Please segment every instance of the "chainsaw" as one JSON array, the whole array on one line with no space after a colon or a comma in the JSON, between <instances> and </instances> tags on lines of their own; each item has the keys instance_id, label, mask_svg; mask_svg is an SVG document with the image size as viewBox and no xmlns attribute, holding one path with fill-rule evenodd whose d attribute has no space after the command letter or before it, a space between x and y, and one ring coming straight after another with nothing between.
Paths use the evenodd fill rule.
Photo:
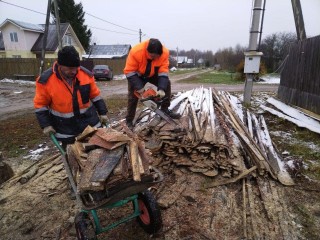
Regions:
<instances>
[{"instance_id":1,"label":"chainsaw","mask_svg":"<svg viewBox=\"0 0 320 240\"><path fill-rule=\"evenodd\" d=\"M134 94L137 97L143 105L160 116L162 118L169 123L174 125L176 126L177 124L173 119L164 112L159 109L160 106L163 100L157 96L157 94L155 90L151 88L147 89L141 94L136 91L135 89Z\"/></svg>"}]
</instances>

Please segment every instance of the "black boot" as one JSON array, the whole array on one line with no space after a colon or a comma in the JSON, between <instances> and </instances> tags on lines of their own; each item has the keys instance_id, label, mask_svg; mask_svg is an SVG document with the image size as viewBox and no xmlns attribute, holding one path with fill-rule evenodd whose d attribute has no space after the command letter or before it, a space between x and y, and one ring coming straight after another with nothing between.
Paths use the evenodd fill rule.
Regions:
<instances>
[{"instance_id":1,"label":"black boot","mask_svg":"<svg viewBox=\"0 0 320 240\"><path fill-rule=\"evenodd\" d=\"M163 112L173 119L178 119L182 116L181 115L172 111L168 109L161 109Z\"/></svg>"}]
</instances>

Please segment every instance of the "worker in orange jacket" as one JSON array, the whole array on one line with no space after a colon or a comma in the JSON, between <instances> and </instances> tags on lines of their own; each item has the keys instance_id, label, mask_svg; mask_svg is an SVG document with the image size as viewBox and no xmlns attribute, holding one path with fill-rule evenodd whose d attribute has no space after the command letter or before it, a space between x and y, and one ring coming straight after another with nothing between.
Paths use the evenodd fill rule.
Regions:
<instances>
[{"instance_id":1,"label":"worker in orange jacket","mask_svg":"<svg viewBox=\"0 0 320 240\"><path fill-rule=\"evenodd\" d=\"M145 91L144 87L147 82L157 86L157 92L159 97L163 98L161 106L161 110L173 118L179 118L180 116L167 108L170 106L171 90L171 84L168 76L169 70L169 50L163 46L159 40L152 38L135 46L131 49L127 58L124 73L128 81L128 100L126 120L128 127L133 127L132 123L135 115L138 99L134 94L134 90L141 94Z\"/></svg>"},{"instance_id":2,"label":"worker in orange jacket","mask_svg":"<svg viewBox=\"0 0 320 240\"><path fill-rule=\"evenodd\" d=\"M80 67L80 61L79 54L73 46L66 46L58 52L58 59L51 68L42 73L36 80L36 91L34 99L34 104L36 116L41 127L44 133L48 135L53 132L57 139L62 142L62 146L65 148L67 144L73 143L76 136L80 134L89 125L95 127L102 127L101 122L106 124L108 121L106 104L100 95L100 91L96 84L93 76L91 72L85 68Z\"/></svg>"}]
</instances>

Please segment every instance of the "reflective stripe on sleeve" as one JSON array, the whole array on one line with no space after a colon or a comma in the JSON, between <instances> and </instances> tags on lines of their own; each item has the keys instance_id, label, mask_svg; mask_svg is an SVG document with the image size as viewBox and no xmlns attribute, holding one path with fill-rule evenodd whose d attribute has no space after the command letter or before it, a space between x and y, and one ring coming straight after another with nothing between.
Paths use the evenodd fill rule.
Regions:
<instances>
[{"instance_id":1,"label":"reflective stripe on sleeve","mask_svg":"<svg viewBox=\"0 0 320 240\"><path fill-rule=\"evenodd\" d=\"M141 74L137 72L131 72L125 75L127 79L128 78L131 77L137 74L139 76L141 76Z\"/></svg>"},{"instance_id":2,"label":"reflective stripe on sleeve","mask_svg":"<svg viewBox=\"0 0 320 240\"><path fill-rule=\"evenodd\" d=\"M168 77L168 73L164 72L163 73L159 73L158 76L164 76Z\"/></svg>"},{"instance_id":3,"label":"reflective stripe on sleeve","mask_svg":"<svg viewBox=\"0 0 320 240\"><path fill-rule=\"evenodd\" d=\"M90 99L94 102L95 102L102 99L102 97L100 95L96 97L92 99Z\"/></svg>"},{"instance_id":4,"label":"reflective stripe on sleeve","mask_svg":"<svg viewBox=\"0 0 320 240\"><path fill-rule=\"evenodd\" d=\"M61 139L65 139L73 137L77 137L75 135L71 135L59 133L55 133L55 135L56 137ZM97 127L98 128L102 126L100 122L99 122L94 126L92 127Z\"/></svg>"},{"instance_id":5,"label":"reflective stripe on sleeve","mask_svg":"<svg viewBox=\"0 0 320 240\"><path fill-rule=\"evenodd\" d=\"M48 111L48 108L47 107L43 107L41 108L37 108L35 111L35 112Z\"/></svg>"}]
</instances>

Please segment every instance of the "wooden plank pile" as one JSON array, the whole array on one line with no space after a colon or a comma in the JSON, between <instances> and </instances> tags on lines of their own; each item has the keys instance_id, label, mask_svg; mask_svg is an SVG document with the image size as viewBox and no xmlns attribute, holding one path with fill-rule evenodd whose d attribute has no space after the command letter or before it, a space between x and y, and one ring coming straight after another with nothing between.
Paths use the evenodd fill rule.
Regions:
<instances>
[{"instance_id":1,"label":"wooden plank pile","mask_svg":"<svg viewBox=\"0 0 320 240\"><path fill-rule=\"evenodd\" d=\"M146 148L150 149L154 155L164 155L161 165L172 162L179 166L185 166L194 172L202 173L204 175L213 177L219 175L230 178L236 176L247 169L244 163L243 157L239 149L240 148L239 141L233 132L228 126L222 112L218 109L214 107L212 93L210 89L199 88L181 94L171 102L171 107L175 109L182 116L179 120L175 120L177 125L170 124L160 118L152 112L144 111L138 119L136 124L135 131L146 143Z\"/></svg>"},{"instance_id":2,"label":"wooden plank pile","mask_svg":"<svg viewBox=\"0 0 320 240\"><path fill-rule=\"evenodd\" d=\"M83 194L89 191L104 191L106 187L111 188L120 184L131 180L137 182L142 181L142 178L150 174L150 168L151 156L147 153L143 142L138 139L136 135L131 132L128 128L121 128L128 131L120 131L110 128L93 128L88 126L81 135L78 136L74 144L68 146L67 151L68 161L75 178L78 193Z\"/></svg>"},{"instance_id":3,"label":"wooden plank pile","mask_svg":"<svg viewBox=\"0 0 320 240\"><path fill-rule=\"evenodd\" d=\"M280 171L278 164L279 157L274 149L270 146L271 138L268 143L268 147L264 146L266 137L268 135L266 125L261 126L262 120L259 122L255 115L240 107L239 100L236 104L230 94L223 92L218 93L211 89L200 87L177 95L171 102L171 108L183 116L176 121L176 125L168 123L153 112L146 109L137 114L134 132L142 139L146 142L146 147L151 151L154 156L161 160L158 164L162 166L173 164L187 167L190 171L199 173L218 179L214 184L219 185L234 181L250 173L255 170L262 175L270 173L275 179ZM246 123L243 118L245 111L247 118Z\"/></svg>"}]
</instances>

